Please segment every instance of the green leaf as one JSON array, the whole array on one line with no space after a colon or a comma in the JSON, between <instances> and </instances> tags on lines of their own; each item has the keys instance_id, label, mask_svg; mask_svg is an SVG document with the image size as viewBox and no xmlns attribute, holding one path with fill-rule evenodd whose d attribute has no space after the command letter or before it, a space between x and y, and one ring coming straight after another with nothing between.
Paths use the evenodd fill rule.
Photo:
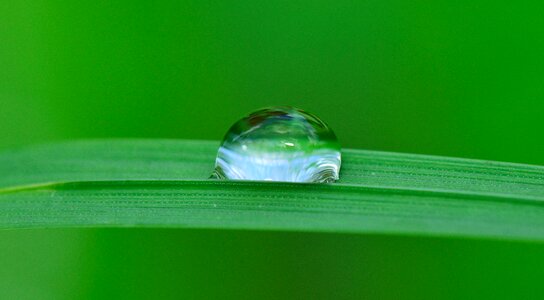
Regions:
<instances>
[{"instance_id":1,"label":"green leaf","mask_svg":"<svg viewBox=\"0 0 544 300\"><path fill-rule=\"evenodd\" d=\"M343 163L340 181L334 184L305 184L235 181L219 181L207 179L213 168L217 142L173 140L96 140L52 144L11 150L0 153L0 228L130 226L161 227L226 228L301 231L394 234L432 236L454 236L544 241L544 167L484 161L347 149L343 151Z\"/></svg>"}]
</instances>

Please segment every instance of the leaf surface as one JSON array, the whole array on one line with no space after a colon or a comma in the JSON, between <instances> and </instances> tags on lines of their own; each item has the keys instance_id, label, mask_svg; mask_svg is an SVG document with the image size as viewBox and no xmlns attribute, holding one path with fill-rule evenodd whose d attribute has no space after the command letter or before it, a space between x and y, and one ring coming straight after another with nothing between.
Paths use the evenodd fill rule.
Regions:
<instances>
[{"instance_id":1,"label":"leaf surface","mask_svg":"<svg viewBox=\"0 0 544 300\"><path fill-rule=\"evenodd\" d=\"M218 143L213 141L159 140L92 140L60 143L8 150L0 153L0 228L59 227L119 227L134 226L157 227L222 228L272 230L448 236L544 241L544 167L453 158L348 149L344 150L341 180L333 184L305 184L209 180Z\"/></svg>"}]
</instances>

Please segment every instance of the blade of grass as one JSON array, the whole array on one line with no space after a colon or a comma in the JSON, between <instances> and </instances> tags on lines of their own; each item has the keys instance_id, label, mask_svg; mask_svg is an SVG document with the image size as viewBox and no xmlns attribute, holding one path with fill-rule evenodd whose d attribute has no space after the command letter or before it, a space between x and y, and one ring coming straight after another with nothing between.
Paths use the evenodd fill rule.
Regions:
<instances>
[{"instance_id":1,"label":"blade of grass","mask_svg":"<svg viewBox=\"0 0 544 300\"><path fill-rule=\"evenodd\" d=\"M53 144L0 152L0 228L88 226L135 226L225 228L370 233L454 236L517 239L544 241L544 167L440 157L345 149L340 182L329 185L218 181L206 180L213 167L217 142L202 141L146 140L96 140Z\"/></svg>"}]
</instances>

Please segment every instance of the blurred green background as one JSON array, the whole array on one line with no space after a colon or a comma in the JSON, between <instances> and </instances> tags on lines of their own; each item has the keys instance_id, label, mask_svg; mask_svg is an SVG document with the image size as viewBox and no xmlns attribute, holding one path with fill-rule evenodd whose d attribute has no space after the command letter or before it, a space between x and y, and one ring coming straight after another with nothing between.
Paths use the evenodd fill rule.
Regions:
<instances>
[{"instance_id":1,"label":"blurred green background","mask_svg":"<svg viewBox=\"0 0 544 300\"><path fill-rule=\"evenodd\" d=\"M269 105L294 105L321 116L335 131L344 147L443 155L540 164L544 164L542 129L544 102L544 2L540 1L281 1L72 1L6 0L0 2L0 148L65 139L117 137L220 139L233 122L252 110ZM0 231L0 293L6 298L155 298L170 297L271 298L293 296L300 298L380 298L543 297L540 279L544 274L544 245L508 242L380 236L198 230L110 229L50 229Z\"/></svg>"}]
</instances>

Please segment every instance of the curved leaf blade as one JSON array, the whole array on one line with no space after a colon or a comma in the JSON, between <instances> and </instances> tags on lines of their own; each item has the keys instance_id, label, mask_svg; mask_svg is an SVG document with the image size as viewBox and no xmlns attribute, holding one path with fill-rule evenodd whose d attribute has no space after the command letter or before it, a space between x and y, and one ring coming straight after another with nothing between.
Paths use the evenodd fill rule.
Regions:
<instances>
[{"instance_id":1,"label":"curved leaf blade","mask_svg":"<svg viewBox=\"0 0 544 300\"><path fill-rule=\"evenodd\" d=\"M344 150L341 182L328 185L206 180L213 166L217 142L208 141L140 140L98 140L55 144L6 151L0 155L0 228L96 226L141 226L164 227L220 228L421 235L516 239L544 241L544 167L417 155L355 150Z\"/></svg>"}]
</instances>

